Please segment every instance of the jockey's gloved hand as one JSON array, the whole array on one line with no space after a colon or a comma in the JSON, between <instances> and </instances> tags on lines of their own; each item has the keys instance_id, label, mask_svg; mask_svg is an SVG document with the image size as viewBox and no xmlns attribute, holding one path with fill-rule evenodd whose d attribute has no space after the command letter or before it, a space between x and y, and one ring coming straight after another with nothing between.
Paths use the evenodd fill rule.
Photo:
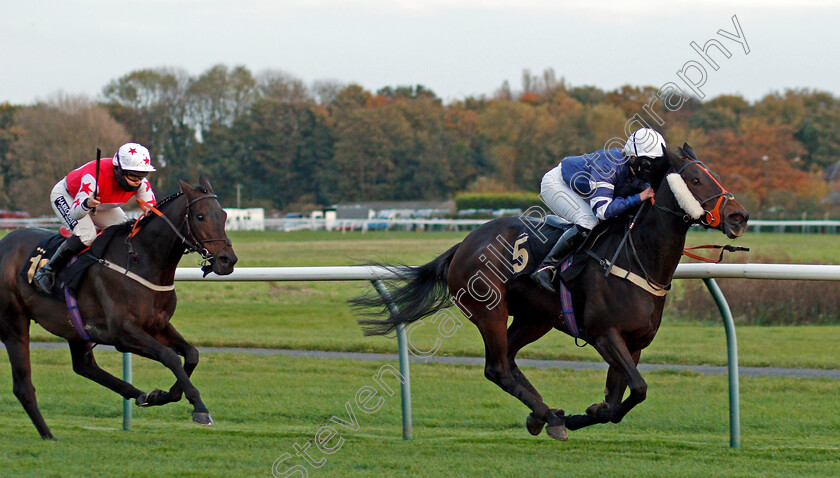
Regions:
<instances>
[{"instance_id":1,"label":"jockey's gloved hand","mask_svg":"<svg viewBox=\"0 0 840 478\"><path fill-rule=\"evenodd\" d=\"M87 209L91 209L97 207L101 204L100 201L99 201L92 197L88 197L90 198L86 198L84 202Z\"/></svg>"}]
</instances>

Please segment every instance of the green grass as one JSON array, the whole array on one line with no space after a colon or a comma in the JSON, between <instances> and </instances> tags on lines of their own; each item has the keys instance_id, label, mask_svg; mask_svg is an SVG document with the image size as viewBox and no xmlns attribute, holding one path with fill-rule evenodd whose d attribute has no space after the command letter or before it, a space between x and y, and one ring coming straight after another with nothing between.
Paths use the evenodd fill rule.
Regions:
<instances>
[{"instance_id":1,"label":"green grass","mask_svg":"<svg viewBox=\"0 0 840 478\"><path fill-rule=\"evenodd\" d=\"M333 424L344 441L338 452L326 456L311 447L311 457L327 461L317 470L295 455L294 444L305 445L332 416L347 417L344 406L364 386L378 387L372 378L382 363L226 354L205 354L193 378L217 423L212 429L191 425L187 402L146 409L134 408L133 432L120 432L120 399L109 391L72 373L67 350L34 350L34 379L42 412L59 442L43 442L11 393L9 369L0 369L0 476L270 476L272 464L285 452L292 457L277 468L280 473L295 465L305 466L310 476L520 476L533 473L552 476L836 476L840 467L840 417L835 412L840 381L784 378L741 378L742 450L729 450L726 377L660 371L646 374L649 398L617 425L602 425L571 432L569 442L556 442L545 435L530 437L524 427L525 407L484 379L481 367L429 364L412 367L414 441L401 440L399 396L381 394L385 402L379 411L366 415L352 404L360 430L351 432ZM524 370L550 403L575 414L602 397L603 371ZM173 377L157 363L135 359L135 383L144 389L169 386ZM97 360L112 371L119 371L119 355L100 351Z\"/></svg>"},{"instance_id":2,"label":"green grass","mask_svg":"<svg viewBox=\"0 0 840 478\"><path fill-rule=\"evenodd\" d=\"M208 429L190 423L190 406L185 402L147 409L134 408L134 431L121 432L121 400L115 394L72 373L68 350L33 350L33 378L43 414L59 442L42 442L11 391L10 368L0 366L0 476L271 476L272 464L286 452L292 456L276 468L277 476L296 464L306 468L309 476L519 476L527 474L591 476L840 476L840 417L835 411L840 381L784 378L740 378L742 450L729 450L727 377L668 371L645 373L649 398L617 425L603 425L572 432L568 443L528 435L524 428L525 407L484 378L482 367L435 364L412 364L414 441L402 441L399 395L385 396L383 408L368 415L355 408L359 431L347 431L334 424L344 442L336 453L326 456L310 447L313 459L327 461L317 470L295 455L294 444L305 445L332 416L346 416L345 406L363 386L377 386L372 377L383 363L231 354L205 354L193 378L218 424ZM344 300L365 290L365 282L278 282L274 283L178 283L179 305L173 322L184 335L196 344L394 352L397 344L389 338L364 338ZM467 233L231 233L241 266L349 265L371 260L420 264L431 260ZM840 368L839 326L738 327L740 365ZM667 315L661 331L642 357L643 362L726 364L724 328ZM834 235L747 235L736 243L754 248L752 254L730 255L729 263L771 256L776 262L839 263ZM550 404L578 414L603 396L604 371L524 370ZM522 357L600 361L591 347L577 348L569 337L555 331L521 352ZM467 321L454 336L444 339L439 354L483 356L483 344L475 327ZM144 390L169 387L174 378L160 365L135 357L134 382ZM436 338L429 325L412 334L412 343L419 349L428 348ZM729 242L717 233L691 233L688 245ZM119 376L119 354L98 351L98 361ZM56 339L33 324L33 340ZM181 266L194 267L196 256L187 256Z\"/></svg>"},{"instance_id":3,"label":"green grass","mask_svg":"<svg viewBox=\"0 0 840 478\"><path fill-rule=\"evenodd\" d=\"M365 291L370 286L365 282L275 282L271 283L181 283L177 285L179 304L173 322L183 335L196 344L210 346L243 346L347 351L394 352L397 347L392 339L364 337L346 300ZM461 239L466 232L397 232L345 233L304 231L291 233L273 232L242 232L230 234L242 267L265 266L348 265L372 259L393 263L421 264L429 261ZM741 326L737 327L740 365L840 369L840 326L763 327ZM726 364L725 334L719 323L697 323L670 315L667 305L662 328L651 346L643 352L642 360L649 363ZM830 235L763 234L748 235L737 242L772 255L789 249L795 263L837 255L836 238ZM522 351L520 356L528 358L601 361L591 347L577 348L568 336L555 331ZM476 328L467 320L454 336L444 340L438 354L484 356L483 343ZM412 333L412 343L419 350L428 350L435 342L434 326L422 326ZM690 234L689 244L701 244L724 239L723 235L699 232ZM34 324L32 340L60 340ZM195 267L195 255L190 255L181 262L184 267ZM732 255L729 261L744 260L741 253ZM800 246L787 248L795 241Z\"/></svg>"}]
</instances>

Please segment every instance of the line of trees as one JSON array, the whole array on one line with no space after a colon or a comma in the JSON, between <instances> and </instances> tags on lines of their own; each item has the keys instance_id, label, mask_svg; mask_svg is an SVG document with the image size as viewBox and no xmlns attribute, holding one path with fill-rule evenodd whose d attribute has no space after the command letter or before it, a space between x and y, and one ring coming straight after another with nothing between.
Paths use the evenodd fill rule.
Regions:
<instances>
[{"instance_id":1,"label":"line of trees","mask_svg":"<svg viewBox=\"0 0 840 478\"><path fill-rule=\"evenodd\" d=\"M319 81L309 86L283 72L269 71L254 75L246 68L217 65L196 76L168 68L133 71L108 83L97 101L61 94L31 106L0 104L0 209L26 210L34 214L49 214L48 194L53 184L74 167L92 159L97 145L109 154L126 141L138 141L151 149L158 172L152 179L160 196L176 191L178 178L195 181L200 171L209 175L226 205L232 205L237 183L243 185L243 205L290 211L349 201L451 198L456 193L538 191L541 176L564 157L601 148L610 137L623 136L625 123L655 98L656 88L627 86L612 91L569 85L549 70L538 76L524 71L520 92L504 83L492 97L472 97L446 104L424 86L383 88L373 93L358 86ZM836 211L831 194L837 195L840 152L840 100L829 93L804 89L771 94L754 103L732 94L702 102L691 97L678 111L667 111L656 101L653 110L665 123L659 126L646 116L671 145L691 144L704 162L721 174L728 185L756 216L798 218L804 212L819 216Z\"/></svg>"}]
</instances>

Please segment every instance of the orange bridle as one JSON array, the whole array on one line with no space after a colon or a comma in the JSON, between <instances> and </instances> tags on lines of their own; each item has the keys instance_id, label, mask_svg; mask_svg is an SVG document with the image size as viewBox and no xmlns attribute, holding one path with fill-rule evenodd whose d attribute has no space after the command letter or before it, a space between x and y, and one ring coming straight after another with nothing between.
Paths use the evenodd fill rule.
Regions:
<instances>
[{"instance_id":1,"label":"orange bridle","mask_svg":"<svg viewBox=\"0 0 840 478\"><path fill-rule=\"evenodd\" d=\"M701 161L693 160L684 164L677 174L681 174L684 169L693 164L695 164L719 187L721 192L706 199L698 202L704 207L705 217L701 221L703 224L713 228L720 225L723 215L723 210L730 199L734 199L734 195L727 191L714 177ZM717 199L714 207L710 210L705 208L705 203Z\"/></svg>"}]
</instances>

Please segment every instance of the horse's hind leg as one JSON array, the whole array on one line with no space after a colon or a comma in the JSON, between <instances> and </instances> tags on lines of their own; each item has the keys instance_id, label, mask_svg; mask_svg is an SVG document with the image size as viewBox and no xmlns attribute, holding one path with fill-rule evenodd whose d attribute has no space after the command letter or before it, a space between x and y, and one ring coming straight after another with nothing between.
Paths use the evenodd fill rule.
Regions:
<instances>
[{"instance_id":1,"label":"horse's hind leg","mask_svg":"<svg viewBox=\"0 0 840 478\"><path fill-rule=\"evenodd\" d=\"M470 319L478 326L484 340L486 352L485 376L511 395L518 399L531 409L536 418L548 424L547 432L553 438L565 441L568 437L564 426L563 417L556 414L545 404L539 396L534 394L515 378L511 370L508 354L507 330L507 312L500 306L481 318L478 314Z\"/></svg>"},{"instance_id":2,"label":"horse's hind leg","mask_svg":"<svg viewBox=\"0 0 840 478\"><path fill-rule=\"evenodd\" d=\"M69 341L73 367L74 372L95 382L117 393L126 399L137 399L144 393L127 382L123 381L100 368L96 362L92 352L93 344L89 342L85 342L76 340L78 341Z\"/></svg>"},{"instance_id":3,"label":"horse's hind leg","mask_svg":"<svg viewBox=\"0 0 840 478\"><path fill-rule=\"evenodd\" d=\"M171 324L167 324L167 327L154 337L164 345L170 347L178 354L184 357L183 369L190 378L199 361L199 352L193 345L186 341L183 337ZM144 397L145 401L144 405L153 406L162 405L178 401L182 398L183 392L178 381L167 392L160 390L154 390Z\"/></svg>"},{"instance_id":4,"label":"horse's hind leg","mask_svg":"<svg viewBox=\"0 0 840 478\"><path fill-rule=\"evenodd\" d=\"M192 384L176 352L161 343L134 324L130 323L125 325L123 332L116 344L117 350L134 353L161 363L172 371L176 378L178 384L189 401L194 406L193 417L194 422L203 425L212 425L213 421L206 406L201 399L198 389Z\"/></svg>"},{"instance_id":5,"label":"horse's hind leg","mask_svg":"<svg viewBox=\"0 0 840 478\"><path fill-rule=\"evenodd\" d=\"M508 349L507 356L511 372L519 383L521 384L539 399L542 400L542 397L517 366L515 361L515 357L519 350L531 343L539 339L552 329L552 324L546 323L536 323L528 322L515 316L507 332Z\"/></svg>"},{"instance_id":6,"label":"horse's hind leg","mask_svg":"<svg viewBox=\"0 0 840 478\"><path fill-rule=\"evenodd\" d=\"M538 399L542 400L541 396L517 365L515 361L516 354L525 346L539 339L552 329L553 325L549 323L533 322L528 322L515 316L507 332L508 348L507 356L511 372L515 379ZM526 419L526 427L531 435L538 436L546 423L532 412ZM555 414L562 411L554 409Z\"/></svg>"},{"instance_id":7,"label":"horse's hind leg","mask_svg":"<svg viewBox=\"0 0 840 478\"><path fill-rule=\"evenodd\" d=\"M13 383L13 392L20 402L43 439L55 439L40 412L37 403L35 391L31 378L31 366L29 346L29 320L19 317L14 317L4 314L0 319L0 337L5 345L11 364Z\"/></svg>"}]
</instances>

